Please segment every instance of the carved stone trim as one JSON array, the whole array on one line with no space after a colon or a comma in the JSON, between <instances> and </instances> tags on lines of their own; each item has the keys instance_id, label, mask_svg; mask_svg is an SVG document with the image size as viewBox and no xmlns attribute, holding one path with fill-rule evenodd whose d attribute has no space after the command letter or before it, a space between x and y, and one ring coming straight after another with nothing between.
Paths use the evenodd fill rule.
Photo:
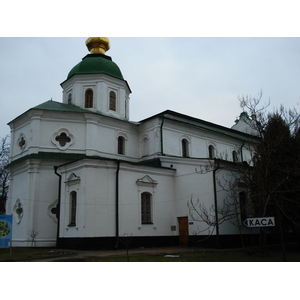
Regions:
<instances>
[{"instance_id":1,"label":"carved stone trim","mask_svg":"<svg viewBox=\"0 0 300 300\"><path fill-rule=\"evenodd\" d=\"M138 178L136 182L138 186L146 186L155 187L158 183L148 175L147 175L143 177L139 179Z\"/></svg>"},{"instance_id":2,"label":"carved stone trim","mask_svg":"<svg viewBox=\"0 0 300 300\"><path fill-rule=\"evenodd\" d=\"M54 144L61 150L65 150L71 146L74 142L74 136L70 133L68 129L64 128L62 128L53 134L51 139L53 144Z\"/></svg>"},{"instance_id":3,"label":"carved stone trim","mask_svg":"<svg viewBox=\"0 0 300 300\"><path fill-rule=\"evenodd\" d=\"M17 199L14 206L13 207L13 213L14 219L17 224L21 224L20 223L23 217L24 211L23 204L21 200L19 199Z\"/></svg>"},{"instance_id":4,"label":"carved stone trim","mask_svg":"<svg viewBox=\"0 0 300 300\"><path fill-rule=\"evenodd\" d=\"M69 186L72 185L79 184L80 180L81 180L80 177L75 174L76 173L71 173L71 174L68 178L64 183L65 183Z\"/></svg>"}]
</instances>

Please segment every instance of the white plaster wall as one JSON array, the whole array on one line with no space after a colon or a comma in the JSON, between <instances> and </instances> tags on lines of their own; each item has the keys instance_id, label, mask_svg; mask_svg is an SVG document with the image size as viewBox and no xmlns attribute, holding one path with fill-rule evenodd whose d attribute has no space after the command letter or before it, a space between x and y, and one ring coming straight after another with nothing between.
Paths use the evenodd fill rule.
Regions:
<instances>
[{"instance_id":1,"label":"white plaster wall","mask_svg":"<svg viewBox=\"0 0 300 300\"><path fill-rule=\"evenodd\" d=\"M189 141L189 157L194 158L206 158L209 156L208 149L209 145L213 145L215 148L215 153L216 157L227 160L232 161L232 150L239 150L243 143L243 142L228 136L213 132L209 132L205 130L199 129L185 125L181 126L177 123L165 121L163 128L163 149L165 155L176 156L182 156L182 146L181 142L184 137ZM245 147L244 151L247 149Z\"/></svg>"},{"instance_id":2,"label":"white plaster wall","mask_svg":"<svg viewBox=\"0 0 300 300\"><path fill-rule=\"evenodd\" d=\"M116 167L113 162L87 160L83 160L88 164L77 164L71 167L67 166L61 169L64 183L72 172L81 178L79 183L74 185L63 184L61 203L61 226L60 237L80 237L113 236L115 231L115 219L114 215L115 199L115 177ZM77 192L77 210L76 227L68 227L70 218L70 194L73 190Z\"/></svg>"},{"instance_id":3,"label":"white plaster wall","mask_svg":"<svg viewBox=\"0 0 300 300\"><path fill-rule=\"evenodd\" d=\"M188 216L189 220L189 231L190 235L201 232L201 235L210 234L213 228L203 222L200 222L200 220L195 213L196 219L191 216L187 204L192 198L195 205L198 201L209 210L215 202L214 193L213 172L209 160L192 160L180 158L161 157L164 166L169 166L171 163L176 170L174 176L175 216ZM224 199L230 196L224 187L226 181L232 178L232 172L227 170L216 171L216 186L218 206L220 208L222 207ZM228 221L221 225L220 226L220 234L238 234L239 232L238 228ZM221 185L217 184L220 180Z\"/></svg>"},{"instance_id":4,"label":"white plaster wall","mask_svg":"<svg viewBox=\"0 0 300 300\"><path fill-rule=\"evenodd\" d=\"M12 160L33 153L43 152L70 153L86 154L91 156L96 155L111 157L116 157L117 153L117 139L119 135L125 136L125 153L124 158L130 158L136 161L139 157L140 153L137 126L131 123L95 114L83 114L67 112L49 111L44 111L42 117L37 121L18 120L13 126L12 153ZM53 141L58 133L62 129L74 137L71 145L66 147L58 147ZM18 145L18 140L22 134L26 140L26 147L21 151Z\"/></svg>"},{"instance_id":5,"label":"white plaster wall","mask_svg":"<svg viewBox=\"0 0 300 300\"><path fill-rule=\"evenodd\" d=\"M202 173L201 166L206 163L202 160L182 158L181 147L181 138L188 136L190 143L190 156L194 158L206 158L208 154L208 144L213 143L217 150L217 156L222 155L232 161L231 153L235 146L241 147L242 143L231 138L183 126L170 122L164 122L163 131L164 153L171 157L161 156L162 165L176 170L165 170L121 163L120 175L119 235L130 234L137 236L153 236L178 235L177 217L189 216L187 204L193 194L194 200L198 198L209 207L214 203L212 172ZM12 159L17 159L27 154L40 152L61 153L78 153L103 156L109 158L136 161L140 159L143 136L149 136L149 157L160 154L160 138L161 120L154 118L143 124L137 125L97 114L44 111L28 111L12 123ZM77 185L65 186L62 190L60 237L84 237L115 236L115 195L116 163L111 161L86 161L84 165L82 161L60 168L65 182L73 171L81 179ZM57 223L49 215L49 206L57 199L58 187L58 177L54 175L53 165L61 165L63 161L35 161L36 165L28 174L27 161L22 161L23 169L18 165L12 168L12 176L10 198L11 211L16 198L24 199L24 217L13 234L13 239L21 245L31 245L28 232L33 229L39 231L36 241L38 246L55 245ZM143 191L149 191L153 196L153 224L141 225L141 217L140 196ZM74 136L74 143L66 149L59 149L52 141L53 134L64 128ZM73 188L78 192L77 223L75 227L68 226L70 212L69 195ZM148 175L157 182L155 189L137 185L136 180ZM125 155L117 155L117 138L119 134L126 137ZM190 234L204 230L207 226L205 224L196 222L190 218ZM236 228L228 223L219 228L221 234L237 233ZM21 151L17 145L20 134L26 137L26 147ZM244 160L251 155L250 147L246 143L242 146ZM218 190L218 203L224 199L224 191ZM177 226L176 231L170 231L173 225ZM206 230L201 234L208 234Z\"/></svg>"},{"instance_id":6,"label":"white plaster wall","mask_svg":"<svg viewBox=\"0 0 300 300\"><path fill-rule=\"evenodd\" d=\"M128 110L126 114L126 107L125 102L129 100L129 96L130 92L125 81L102 74L84 74L82 75L75 75L68 80L62 83L63 93L63 103L68 103L68 96L71 91L72 95L72 104L76 105L84 109L84 104L85 90L88 88L92 88L94 91L94 108L87 108L87 110L101 112L108 115L118 118L125 119L129 120ZM117 96L117 108L116 112L109 110L109 93L111 90L115 91Z\"/></svg>"},{"instance_id":7,"label":"white plaster wall","mask_svg":"<svg viewBox=\"0 0 300 300\"><path fill-rule=\"evenodd\" d=\"M173 171L167 170L163 170L147 167L136 167L124 164L121 168L120 175L120 236L124 235L143 236L157 236L174 235L175 233L171 231L171 225L174 225L175 219L174 192ZM144 192L149 192L152 196L152 224L142 224L141 219L141 194ZM143 185L138 185L136 181L147 175L151 177L157 184L147 186Z\"/></svg>"},{"instance_id":8,"label":"white plaster wall","mask_svg":"<svg viewBox=\"0 0 300 300\"><path fill-rule=\"evenodd\" d=\"M54 168L55 162L51 161L43 161L39 167L38 173L36 175L35 182L30 183L33 185L36 192L35 204L35 221L32 225L32 229L39 232L36 238L36 244L39 246L55 246L56 242L57 228L57 220L55 216L51 213L49 207L55 204L58 199L58 188L59 178L54 173Z\"/></svg>"},{"instance_id":9,"label":"white plaster wall","mask_svg":"<svg viewBox=\"0 0 300 300\"><path fill-rule=\"evenodd\" d=\"M116 228L116 212L115 208L116 200L115 188L117 164L113 162L97 161L85 161L77 168L67 169L69 167L61 168L65 180L72 171L80 178L80 183L76 186L65 186L62 197L62 202L61 221L62 227L60 233L60 237L98 237L115 236ZM127 234L136 236L149 235L171 235L175 233L170 230L176 220L174 203L173 172L169 170L163 171L162 170L148 167L138 166L121 163L119 175L119 232L120 236ZM143 191L149 191L153 196L153 224L141 225L141 211L140 196ZM75 227L68 227L70 209L69 195L73 188L78 191L77 222ZM146 175L148 175L159 183L154 187L137 186L136 180Z\"/></svg>"},{"instance_id":10,"label":"white plaster wall","mask_svg":"<svg viewBox=\"0 0 300 300\"><path fill-rule=\"evenodd\" d=\"M139 124L138 128L139 138L139 145L140 151L139 155L141 158L143 154L142 151L142 144L144 136L149 138L148 149L148 155L149 157L161 152L161 142L160 135L161 121L159 118L155 118L143 123Z\"/></svg>"},{"instance_id":11,"label":"white plaster wall","mask_svg":"<svg viewBox=\"0 0 300 300\"><path fill-rule=\"evenodd\" d=\"M202 222L197 222L190 216L190 212L188 207L188 203L192 198L195 204L199 200L202 204L210 206L213 202L213 187L212 172L208 172L204 171L204 166L203 161L194 161L194 163L183 164L183 163L176 164L176 168L175 187L176 203L177 215L182 216L188 216L190 222L195 223L189 226L189 233L191 234L201 231L202 234L206 234L209 232L204 231L208 226Z\"/></svg>"},{"instance_id":12,"label":"white plaster wall","mask_svg":"<svg viewBox=\"0 0 300 300\"><path fill-rule=\"evenodd\" d=\"M27 246L25 241L28 241L28 237L27 232L30 226L31 221L29 216L32 216L32 203L29 199L29 177L27 176L27 172L18 173L14 172L14 169L10 169L12 179L10 181L10 186L9 190L8 197L9 204L7 208L7 214L13 214L13 227L12 236L13 246ZM16 204L17 200L20 200L23 210L23 214L21 220L18 219L14 209L14 205ZM12 177L12 172L14 173Z\"/></svg>"},{"instance_id":13,"label":"white plaster wall","mask_svg":"<svg viewBox=\"0 0 300 300\"><path fill-rule=\"evenodd\" d=\"M40 137L40 151L62 152L66 153L70 152L75 153L85 153L86 141L86 126L84 116L80 114L57 112L49 112L47 111L43 120L40 125L42 133ZM68 133L74 136L74 143L68 147L64 148L59 148L53 143L53 139L61 129L66 129Z\"/></svg>"},{"instance_id":14,"label":"white plaster wall","mask_svg":"<svg viewBox=\"0 0 300 300\"><path fill-rule=\"evenodd\" d=\"M58 198L58 178L54 173L53 165L55 165L55 162L50 162L37 160L27 161L22 161L22 170L17 170L20 168L20 164L11 168L11 172L13 180L11 182L11 187L9 195L10 207L10 213L13 213L14 217L13 234L13 246L31 246L31 239L30 234L32 231L39 232L35 239L35 246L55 246L56 242L57 222L54 215L50 215L49 208ZM23 209L23 215L21 220L19 221L13 207L18 199L21 201Z\"/></svg>"}]
</instances>

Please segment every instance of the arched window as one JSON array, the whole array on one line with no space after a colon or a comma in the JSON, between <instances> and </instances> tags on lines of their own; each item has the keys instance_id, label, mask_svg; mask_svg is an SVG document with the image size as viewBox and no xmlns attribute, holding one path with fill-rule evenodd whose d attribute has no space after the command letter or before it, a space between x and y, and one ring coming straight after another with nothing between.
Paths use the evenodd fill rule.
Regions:
<instances>
[{"instance_id":1,"label":"arched window","mask_svg":"<svg viewBox=\"0 0 300 300\"><path fill-rule=\"evenodd\" d=\"M69 93L68 98L68 104L71 104L72 102L72 95L73 94Z\"/></svg>"},{"instance_id":2,"label":"arched window","mask_svg":"<svg viewBox=\"0 0 300 300\"><path fill-rule=\"evenodd\" d=\"M208 148L209 152L209 158L211 159L215 158L215 150L214 146L210 145L209 146Z\"/></svg>"},{"instance_id":3,"label":"arched window","mask_svg":"<svg viewBox=\"0 0 300 300\"><path fill-rule=\"evenodd\" d=\"M125 153L125 138L121 136L119 136L118 139L118 154L124 155Z\"/></svg>"},{"instance_id":4,"label":"arched window","mask_svg":"<svg viewBox=\"0 0 300 300\"><path fill-rule=\"evenodd\" d=\"M240 212L240 214L242 223L247 217L247 196L245 192L240 192L239 195Z\"/></svg>"},{"instance_id":5,"label":"arched window","mask_svg":"<svg viewBox=\"0 0 300 300\"><path fill-rule=\"evenodd\" d=\"M76 218L77 202L77 193L74 191L73 190L70 194L70 221L69 226L76 226Z\"/></svg>"},{"instance_id":6,"label":"arched window","mask_svg":"<svg viewBox=\"0 0 300 300\"><path fill-rule=\"evenodd\" d=\"M143 192L141 195L141 216L142 224L152 224L152 202L152 196L151 194L147 192Z\"/></svg>"},{"instance_id":7,"label":"arched window","mask_svg":"<svg viewBox=\"0 0 300 300\"><path fill-rule=\"evenodd\" d=\"M236 151L233 151L232 154L232 159L234 163L237 163L238 161L238 155Z\"/></svg>"},{"instance_id":8,"label":"arched window","mask_svg":"<svg viewBox=\"0 0 300 300\"><path fill-rule=\"evenodd\" d=\"M85 108L92 108L93 106L93 90L91 89L87 89L85 93Z\"/></svg>"},{"instance_id":9,"label":"arched window","mask_svg":"<svg viewBox=\"0 0 300 300\"><path fill-rule=\"evenodd\" d=\"M189 156L188 141L186 139L182 139L182 155L183 157L187 157Z\"/></svg>"},{"instance_id":10,"label":"arched window","mask_svg":"<svg viewBox=\"0 0 300 300\"><path fill-rule=\"evenodd\" d=\"M116 93L112 91L110 91L109 96L109 109L115 111L116 111Z\"/></svg>"},{"instance_id":11,"label":"arched window","mask_svg":"<svg viewBox=\"0 0 300 300\"><path fill-rule=\"evenodd\" d=\"M25 137L21 134L21 135L18 140L18 145L21 151L25 149L26 143Z\"/></svg>"}]
</instances>

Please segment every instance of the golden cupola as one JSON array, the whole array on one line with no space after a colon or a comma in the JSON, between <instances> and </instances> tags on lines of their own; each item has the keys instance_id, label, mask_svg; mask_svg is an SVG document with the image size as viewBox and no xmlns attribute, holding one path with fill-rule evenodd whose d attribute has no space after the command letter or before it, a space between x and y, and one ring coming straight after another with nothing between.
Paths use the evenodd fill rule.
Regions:
<instances>
[{"instance_id":1,"label":"golden cupola","mask_svg":"<svg viewBox=\"0 0 300 300\"><path fill-rule=\"evenodd\" d=\"M102 54L104 55L106 51L108 51L110 48L110 43L108 38L106 37L89 37L86 41L86 45L91 54Z\"/></svg>"},{"instance_id":2,"label":"golden cupola","mask_svg":"<svg viewBox=\"0 0 300 300\"><path fill-rule=\"evenodd\" d=\"M112 61L111 57L108 56L104 53L110 49L110 42L108 38L104 37L89 37L85 43L90 53L83 58L81 62L76 65L69 73L67 79L68 79L74 75L79 74L106 74L111 76L117 78L124 80L121 72L118 66Z\"/></svg>"}]
</instances>

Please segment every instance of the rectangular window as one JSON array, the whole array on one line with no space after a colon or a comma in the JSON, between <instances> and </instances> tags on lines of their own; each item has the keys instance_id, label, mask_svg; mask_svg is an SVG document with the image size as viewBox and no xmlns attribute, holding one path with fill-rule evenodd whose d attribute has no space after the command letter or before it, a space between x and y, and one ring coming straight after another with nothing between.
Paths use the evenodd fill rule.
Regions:
<instances>
[{"instance_id":1,"label":"rectangular window","mask_svg":"<svg viewBox=\"0 0 300 300\"><path fill-rule=\"evenodd\" d=\"M76 226L76 217L77 201L77 194L74 190L70 195L70 222L69 226Z\"/></svg>"},{"instance_id":2,"label":"rectangular window","mask_svg":"<svg viewBox=\"0 0 300 300\"><path fill-rule=\"evenodd\" d=\"M184 157L188 157L188 141L185 139L183 139L182 142L182 156Z\"/></svg>"},{"instance_id":3,"label":"rectangular window","mask_svg":"<svg viewBox=\"0 0 300 300\"><path fill-rule=\"evenodd\" d=\"M120 136L118 138L118 154L124 155L125 153L125 148L124 150L125 146L125 141L124 137Z\"/></svg>"},{"instance_id":4,"label":"rectangular window","mask_svg":"<svg viewBox=\"0 0 300 300\"><path fill-rule=\"evenodd\" d=\"M116 111L116 96L115 92L111 91L109 94L109 109L115 111Z\"/></svg>"},{"instance_id":5,"label":"rectangular window","mask_svg":"<svg viewBox=\"0 0 300 300\"><path fill-rule=\"evenodd\" d=\"M141 210L142 224L152 224L151 200L152 196L150 193L146 192L143 192L141 196Z\"/></svg>"},{"instance_id":6,"label":"rectangular window","mask_svg":"<svg viewBox=\"0 0 300 300\"><path fill-rule=\"evenodd\" d=\"M87 89L85 93L85 108L93 108L93 90L91 89Z\"/></svg>"}]
</instances>

